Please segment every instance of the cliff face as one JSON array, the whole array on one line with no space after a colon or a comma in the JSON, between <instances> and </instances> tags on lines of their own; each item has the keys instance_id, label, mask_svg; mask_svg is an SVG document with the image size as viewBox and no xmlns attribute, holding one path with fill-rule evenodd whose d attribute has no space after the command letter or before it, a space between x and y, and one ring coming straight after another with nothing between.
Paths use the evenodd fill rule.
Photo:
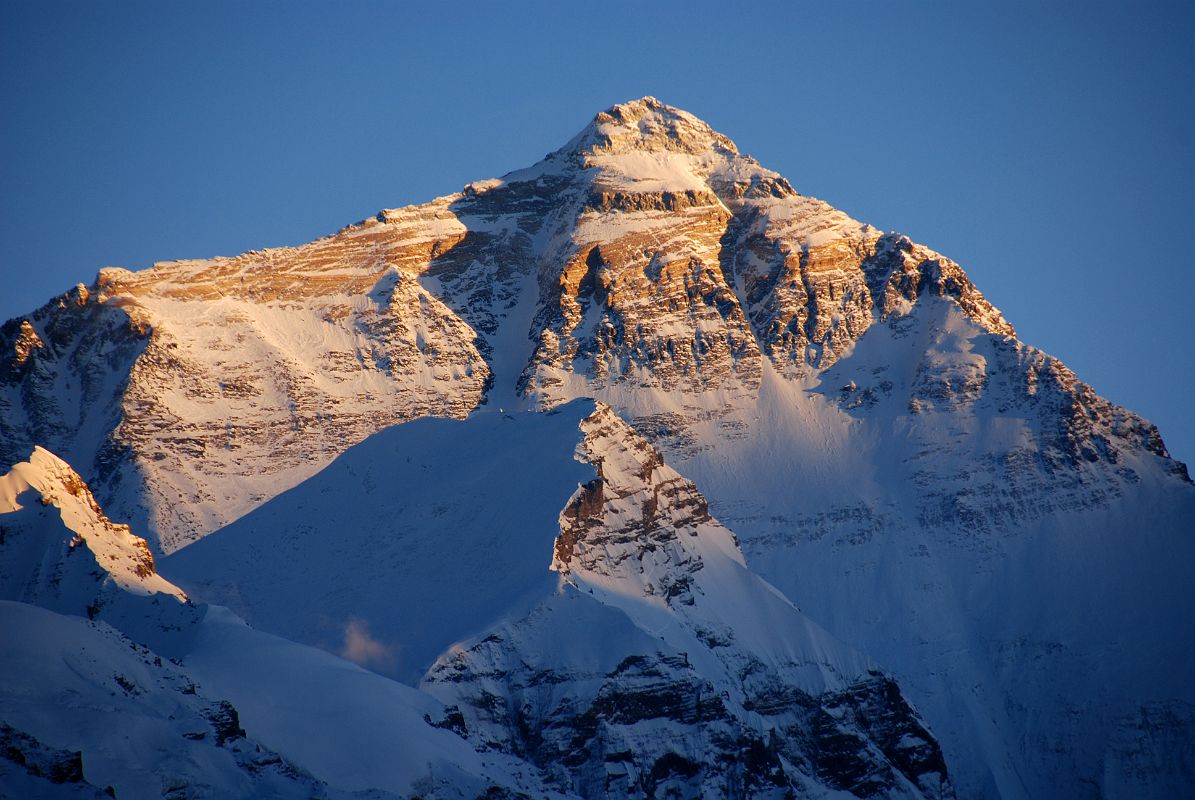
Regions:
<instances>
[{"instance_id":1,"label":"cliff face","mask_svg":"<svg viewBox=\"0 0 1195 800\"><path fill-rule=\"evenodd\" d=\"M1043 796L1088 781L1113 794L1141 740L1141 722L1160 704L1172 712L1176 742L1194 725L1191 689L1158 670L1131 670L1129 653L1149 653L1149 663L1174 663L1195 637L1182 612L1195 499L1185 467L1170 458L1156 427L1101 398L1058 361L1024 343L955 262L898 234L879 231L799 192L693 116L646 97L602 112L574 139L533 166L422 205L390 210L307 245L197 262L171 262L137 273L114 269L0 330L0 459L13 464L40 443L74 463L113 517L131 522L161 553L171 553L256 510L382 428L426 415L462 418L481 407L552 409L580 396L598 398L701 490L710 514L738 533L747 564L840 636L889 666L939 736L963 795ZM557 544L558 567L572 576L634 542L629 559L685 558L652 523L662 508L696 508L682 484L664 485L632 525L589 524L614 494L604 477L579 496ZM1081 710L1094 696L1105 710L1095 719ZM1065 753L1065 767L1048 766L1047 753ZM1064 571L1066 580L1053 581L1042 565ZM664 596L683 587L648 584ZM959 696L959 679L976 688Z\"/></svg>"}]
</instances>

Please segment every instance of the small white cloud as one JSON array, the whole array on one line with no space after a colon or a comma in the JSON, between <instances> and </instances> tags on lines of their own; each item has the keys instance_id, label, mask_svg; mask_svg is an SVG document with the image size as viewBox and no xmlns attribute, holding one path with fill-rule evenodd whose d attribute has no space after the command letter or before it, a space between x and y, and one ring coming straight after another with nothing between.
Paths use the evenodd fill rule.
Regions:
<instances>
[{"instance_id":1,"label":"small white cloud","mask_svg":"<svg viewBox=\"0 0 1195 800\"><path fill-rule=\"evenodd\" d=\"M396 655L394 647L383 643L375 639L370 635L367 624L363 621L354 619L347 623L344 633L344 644L340 654L344 658L367 668L380 671L392 671L396 664Z\"/></svg>"}]
</instances>

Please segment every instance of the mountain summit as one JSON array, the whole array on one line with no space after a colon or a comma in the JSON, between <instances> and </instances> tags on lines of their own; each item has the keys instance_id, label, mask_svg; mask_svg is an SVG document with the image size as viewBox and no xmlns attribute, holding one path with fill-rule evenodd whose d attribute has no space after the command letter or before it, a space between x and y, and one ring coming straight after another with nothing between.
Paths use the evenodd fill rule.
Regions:
<instances>
[{"instance_id":1,"label":"mountain summit","mask_svg":"<svg viewBox=\"0 0 1195 800\"><path fill-rule=\"evenodd\" d=\"M1096 796L1164 796L1195 781L1185 748L1195 736L1195 682L1185 667L1195 642L1186 595L1195 561L1195 488L1152 424L1100 397L1063 364L1025 342L954 261L897 233L881 231L798 191L699 119L649 97L611 107L541 162L420 205L391 209L308 244L199 261L164 262L138 273L114 268L0 329L0 460L16 464L38 444L62 456L83 475L103 506L168 556L247 519L268 527L272 502L384 428L427 416L457 418L493 412L552 412L579 398L596 398L701 492L710 514L735 535L745 564L833 634L891 671L940 744L954 785L966 797ZM451 549L453 533L429 513L429 540ZM204 579L238 596L233 571ZM474 648L472 654L513 664L516 654ZM264 609L245 608L256 625L271 626ZM651 526L626 526L619 536L649 535ZM599 509L605 494L577 496Z\"/></svg>"},{"instance_id":2,"label":"mountain summit","mask_svg":"<svg viewBox=\"0 0 1195 800\"><path fill-rule=\"evenodd\" d=\"M636 151L656 152L665 151L695 155L710 155L717 153L730 157L739 156L738 149L730 139L714 130L703 121L683 110L665 105L650 95L640 99L616 105L597 114L592 122L567 144L553 155L580 156L608 155Z\"/></svg>"}]
</instances>

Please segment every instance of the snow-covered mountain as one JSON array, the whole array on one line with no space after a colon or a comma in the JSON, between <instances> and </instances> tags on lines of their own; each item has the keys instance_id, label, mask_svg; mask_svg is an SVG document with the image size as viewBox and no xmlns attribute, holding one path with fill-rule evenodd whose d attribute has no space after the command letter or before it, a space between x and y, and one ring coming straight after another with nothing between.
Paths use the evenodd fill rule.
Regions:
<instances>
[{"instance_id":1,"label":"snow-covered mountain","mask_svg":"<svg viewBox=\"0 0 1195 800\"><path fill-rule=\"evenodd\" d=\"M905 697L923 718L961 797L1173 797L1195 787L1195 623L1187 593L1195 572L1195 489L1152 425L1101 398L1058 361L1024 343L953 261L896 233L883 233L799 192L692 115L647 98L611 108L538 164L419 206L393 209L307 245L130 272L112 268L0 331L0 461L17 464L41 445L80 471L106 511L144 533L194 599L227 603L266 631L349 655L456 705L466 730L485 730L496 748L587 788L595 762L565 760L566 732L587 714L604 721L609 753L652 753L640 723L619 726L608 696L710 682L728 693L710 720L689 709L659 730L675 740L774 730L781 772L830 786L808 747L811 714L882 667L883 696ZM829 650L868 654L820 688L785 670L794 653L818 652L814 664L840 664L810 631L784 596L845 643ZM593 455L600 427L665 460L628 485L612 457ZM741 672L755 658L768 680L811 698L772 717L754 707L757 686ZM865 727L853 731L894 777L877 791L931 791ZM558 417L506 420L523 438L470 418L473 446L420 416L502 418L563 407ZM591 659L579 640L551 650L573 608L603 637ZM538 691L525 732L480 711L479 697L520 705ZM600 423L565 422L581 397L601 400ZM604 688L616 655L630 658L635 673ZM665 636L654 657L639 639L648 628ZM563 441L588 424L577 462ZM628 756L625 774L646 788L643 764ZM505 541L519 519L534 529Z\"/></svg>"}]
</instances>

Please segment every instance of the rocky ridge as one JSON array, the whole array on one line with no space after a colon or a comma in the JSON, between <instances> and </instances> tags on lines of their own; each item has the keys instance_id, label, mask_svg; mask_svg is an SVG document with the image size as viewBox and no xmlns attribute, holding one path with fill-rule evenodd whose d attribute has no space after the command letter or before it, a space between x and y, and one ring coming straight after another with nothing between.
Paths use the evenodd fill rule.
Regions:
<instances>
[{"instance_id":1,"label":"rocky ridge","mask_svg":"<svg viewBox=\"0 0 1195 800\"><path fill-rule=\"evenodd\" d=\"M129 526L110 521L78 474L65 462L39 446L28 458L0 477L0 599L31 603L62 613L103 620L173 656L199 615L182 590L157 574L154 559L146 540L131 533Z\"/></svg>"},{"instance_id":2,"label":"rocky ridge","mask_svg":"<svg viewBox=\"0 0 1195 800\"><path fill-rule=\"evenodd\" d=\"M810 622L780 594L747 570L734 535L709 515L705 498L608 407L600 406L581 422L580 458L594 466L598 476L580 487L562 512L552 568L565 578L559 590L520 620L499 625L442 656L424 678L423 687L460 713L458 725L471 741L527 758L546 772L549 783L587 798L694 796L762 797L844 791L860 797L953 797L940 748L893 680Z\"/></svg>"}]
</instances>

